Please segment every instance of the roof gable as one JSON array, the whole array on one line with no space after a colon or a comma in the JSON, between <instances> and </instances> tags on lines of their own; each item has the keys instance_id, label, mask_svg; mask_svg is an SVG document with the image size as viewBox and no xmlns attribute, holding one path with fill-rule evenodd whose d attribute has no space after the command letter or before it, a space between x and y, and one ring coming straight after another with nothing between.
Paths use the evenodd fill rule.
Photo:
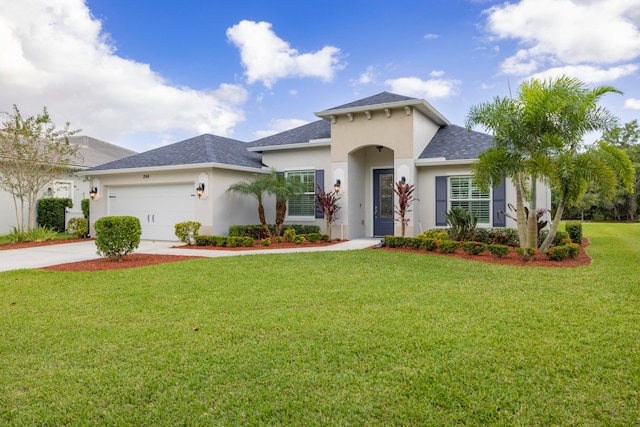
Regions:
<instances>
[{"instance_id":1,"label":"roof gable","mask_svg":"<svg viewBox=\"0 0 640 427\"><path fill-rule=\"evenodd\" d=\"M327 111L334 110L348 109L352 108L385 104L401 102L408 101L414 101L418 99L415 98L399 95L385 91L381 93L359 100L355 101L339 106L328 109Z\"/></svg>"},{"instance_id":2,"label":"roof gable","mask_svg":"<svg viewBox=\"0 0 640 427\"><path fill-rule=\"evenodd\" d=\"M118 160L133 155L137 154L137 152L123 147L100 140L92 137L82 135L80 136L72 136L68 138L69 142L74 145L78 146L78 157L75 161L73 166L77 166L81 168L87 168Z\"/></svg>"},{"instance_id":3,"label":"roof gable","mask_svg":"<svg viewBox=\"0 0 640 427\"><path fill-rule=\"evenodd\" d=\"M443 158L449 160L477 159L480 153L484 151L491 146L493 140L492 136L481 132L473 131L468 131L463 127L455 125L449 125L441 127L420 155L419 159Z\"/></svg>"},{"instance_id":4,"label":"roof gable","mask_svg":"<svg viewBox=\"0 0 640 427\"><path fill-rule=\"evenodd\" d=\"M232 139L208 134L204 134L199 136L122 159L92 168L90 171L96 171L122 169L144 168L164 166L173 166L194 164L213 163L262 169L261 156L257 153L248 152L249 144Z\"/></svg>"}]
</instances>

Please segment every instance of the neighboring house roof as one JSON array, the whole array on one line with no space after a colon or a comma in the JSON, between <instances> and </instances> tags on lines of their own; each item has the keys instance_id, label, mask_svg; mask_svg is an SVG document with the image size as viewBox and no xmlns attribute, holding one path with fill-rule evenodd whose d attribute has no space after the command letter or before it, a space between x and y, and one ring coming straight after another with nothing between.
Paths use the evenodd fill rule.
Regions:
<instances>
[{"instance_id":1,"label":"neighboring house roof","mask_svg":"<svg viewBox=\"0 0 640 427\"><path fill-rule=\"evenodd\" d=\"M99 171L170 166L214 163L227 165L260 169L263 167L260 154L247 151L249 144L236 140L208 134L204 134L199 136L122 159L92 168L87 171Z\"/></svg>"},{"instance_id":2,"label":"neighboring house roof","mask_svg":"<svg viewBox=\"0 0 640 427\"><path fill-rule=\"evenodd\" d=\"M89 168L137 154L138 152L122 147L88 136L72 136L68 138L70 143L79 146L79 156L71 166L83 168Z\"/></svg>"},{"instance_id":3,"label":"neighboring house roof","mask_svg":"<svg viewBox=\"0 0 640 427\"><path fill-rule=\"evenodd\" d=\"M331 126L329 122L325 120L319 120L302 126L270 136L257 140L249 144L251 147L259 147L305 143L314 140L330 138L331 136Z\"/></svg>"},{"instance_id":4,"label":"neighboring house roof","mask_svg":"<svg viewBox=\"0 0 640 427\"><path fill-rule=\"evenodd\" d=\"M477 159L480 153L491 146L493 139L491 135L475 131L468 131L463 127L455 125L441 126L433 138L428 144L419 157L419 159L443 158L449 160Z\"/></svg>"}]
</instances>

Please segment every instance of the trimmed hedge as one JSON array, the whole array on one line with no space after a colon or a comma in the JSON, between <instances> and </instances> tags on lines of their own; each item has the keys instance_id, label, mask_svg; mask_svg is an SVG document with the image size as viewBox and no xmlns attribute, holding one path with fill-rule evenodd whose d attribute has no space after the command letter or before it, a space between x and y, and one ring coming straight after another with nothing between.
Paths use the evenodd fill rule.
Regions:
<instances>
[{"instance_id":1,"label":"trimmed hedge","mask_svg":"<svg viewBox=\"0 0 640 427\"><path fill-rule=\"evenodd\" d=\"M262 225L234 225L229 228L228 235L230 236L247 237L251 237L256 240L260 240L267 237L267 235ZM320 227L316 225L285 224L282 229L282 233L290 229L294 229L297 235L303 235L316 233L320 233ZM268 226L271 234L275 235L275 225L269 224Z\"/></svg>"},{"instance_id":2,"label":"trimmed hedge","mask_svg":"<svg viewBox=\"0 0 640 427\"><path fill-rule=\"evenodd\" d=\"M551 246L561 246L571 242L571 239L566 231L562 231L558 230L555 235ZM543 242L546 238L549 232L548 230L541 230L539 237L539 242Z\"/></svg>"},{"instance_id":3,"label":"trimmed hedge","mask_svg":"<svg viewBox=\"0 0 640 427\"><path fill-rule=\"evenodd\" d=\"M489 244L487 247L488 251L494 255L498 258L502 258L508 254L510 250L509 246L505 245L497 244Z\"/></svg>"},{"instance_id":4,"label":"trimmed hedge","mask_svg":"<svg viewBox=\"0 0 640 427\"><path fill-rule=\"evenodd\" d=\"M486 244L482 243L483 242L469 241L465 241L467 242L462 242L462 247L464 251L468 253L473 255L477 255L484 251L486 248Z\"/></svg>"},{"instance_id":5,"label":"trimmed hedge","mask_svg":"<svg viewBox=\"0 0 640 427\"><path fill-rule=\"evenodd\" d=\"M73 204L71 198L43 198L38 200L37 209L37 221L38 225L52 229L58 232L65 232L65 208L72 208Z\"/></svg>"},{"instance_id":6,"label":"trimmed hedge","mask_svg":"<svg viewBox=\"0 0 640 427\"><path fill-rule=\"evenodd\" d=\"M582 235L582 223L579 221L567 221L565 225L566 232L567 232L572 242L581 245L583 236Z\"/></svg>"},{"instance_id":7,"label":"trimmed hedge","mask_svg":"<svg viewBox=\"0 0 640 427\"><path fill-rule=\"evenodd\" d=\"M85 217L88 221L90 218L90 199L88 198L86 198L81 201L81 208L83 213L84 219Z\"/></svg>"},{"instance_id":8,"label":"trimmed hedge","mask_svg":"<svg viewBox=\"0 0 640 427\"><path fill-rule=\"evenodd\" d=\"M197 236L201 223L196 221L188 221L175 224L175 233L176 237L178 237L180 241L189 245L195 245L195 236Z\"/></svg>"},{"instance_id":9,"label":"trimmed hedge","mask_svg":"<svg viewBox=\"0 0 640 427\"><path fill-rule=\"evenodd\" d=\"M71 218L68 222L67 231L73 235L78 238L82 238L87 236L89 231L89 221L85 218Z\"/></svg>"},{"instance_id":10,"label":"trimmed hedge","mask_svg":"<svg viewBox=\"0 0 640 427\"><path fill-rule=\"evenodd\" d=\"M116 260L121 261L124 256L132 252L139 246L141 234L141 226L138 218L130 216L108 216L98 219L95 224L97 253L102 256Z\"/></svg>"}]
</instances>

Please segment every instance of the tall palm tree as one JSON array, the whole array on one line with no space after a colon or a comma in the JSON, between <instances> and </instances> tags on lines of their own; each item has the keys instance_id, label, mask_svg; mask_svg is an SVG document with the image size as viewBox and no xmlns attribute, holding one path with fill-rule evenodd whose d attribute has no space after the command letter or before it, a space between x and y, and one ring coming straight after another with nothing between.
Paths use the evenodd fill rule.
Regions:
<instances>
[{"instance_id":1,"label":"tall palm tree","mask_svg":"<svg viewBox=\"0 0 640 427\"><path fill-rule=\"evenodd\" d=\"M271 184L271 175L257 174L251 179L241 181L231 185L227 190L227 192L236 192L241 194L254 196L258 202L258 209L259 219L267 236L271 237L271 234L266 220L263 202L263 197Z\"/></svg>"}]
</instances>

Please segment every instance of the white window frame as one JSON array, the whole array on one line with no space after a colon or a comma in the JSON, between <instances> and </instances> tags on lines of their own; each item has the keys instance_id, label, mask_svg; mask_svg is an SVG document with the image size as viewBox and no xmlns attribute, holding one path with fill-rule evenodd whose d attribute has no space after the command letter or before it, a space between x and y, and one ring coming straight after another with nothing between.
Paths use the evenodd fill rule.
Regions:
<instances>
[{"instance_id":1,"label":"white window frame","mask_svg":"<svg viewBox=\"0 0 640 427\"><path fill-rule=\"evenodd\" d=\"M447 186L448 190L448 209L451 210L455 202L467 202L471 203L476 202L486 202L488 205L488 217L486 222L482 222L480 216L478 219L478 226L487 227L491 227L493 215L492 210L492 199L493 201L492 189L489 189L488 193L483 193L487 196L474 198L473 193L477 191L481 196L483 194L479 187L475 186L473 181L473 177L469 175L462 175L460 176L455 176L447 177L449 181ZM452 192L453 186L451 181L455 179L467 179L470 183L470 195L466 198L453 198Z\"/></svg>"},{"instance_id":2,"label":"white window frame","mask_svg":"<svg viewBox=\"0 0 640 427\"><path fill-rule=\"evenodd\" d=\"M313 212L309 215L290 215L290 210L289 201L287 201L287 212L284 220L290 221L307 222L311 221L315 221L315 189L317 184L315 181L316 177L316 173L315 169L307 168L301 168L299 169L294 169L285 171L285 176L289 177L289 174L302 173L311 173L313 180L313 191L308 191L302 194L306 196L311 196L313 201Z\"/></svg>"}]
</instances>

